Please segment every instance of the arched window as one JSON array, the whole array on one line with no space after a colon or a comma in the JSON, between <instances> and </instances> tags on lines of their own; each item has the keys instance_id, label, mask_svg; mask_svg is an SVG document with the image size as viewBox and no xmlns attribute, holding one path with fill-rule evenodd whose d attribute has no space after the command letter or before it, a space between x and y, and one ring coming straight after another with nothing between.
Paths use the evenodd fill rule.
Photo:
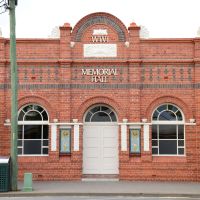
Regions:
<instances>
[{"instance_id":1,"label":"arched window","mask_svg":"<svg viewBox=\"0 0 200 200\"><path fill-rule=\"evenodd\" d=\"M48 115L46 111L40 106L35 104L31 104L21 108L18 114L18 155L48 155Z\"/></svg>"},{"instance_id":2,"label":"arched window","mask_svg":"<svg viewBox=\"0 0 200 200\"><path fill-rule=\"evenodd\" d=\"M106 106L97 106L93 108L88 111L85 118L85 122L116 122L117 120L115 113L109 108Z\"/></svg>"},{"instance_id":3,"label":"arched window","mask_svg":"<svg viewBox=\"0 0 200 200\"><path fill-rule=\"evenodd\" d=\"M179 108L178 109L175 105L169 104L165 104L160 106L154 111L152 118L152 154L155 155L183 155L185 154L185 150L184 129L184 118L182 113Z\"/></svg>"}]
</instances>

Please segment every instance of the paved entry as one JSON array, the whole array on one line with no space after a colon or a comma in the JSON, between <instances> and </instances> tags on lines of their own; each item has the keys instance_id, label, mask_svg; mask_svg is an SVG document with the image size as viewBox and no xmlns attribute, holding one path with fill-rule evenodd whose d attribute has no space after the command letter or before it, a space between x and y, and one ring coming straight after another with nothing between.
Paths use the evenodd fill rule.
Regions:
<instances>
[{"instance_id":1,"label":"paved entry","mask_svg":"<svg viewBox=\"0 0 200 200\"><path fill-rule=\"evenodd\" d=\"M99 123L89 123L89 125L84 125L83 138L83 174L117 174L119 173L118 168L119 163L118 156L118 125L117 125L113 123L105 123L101 122Z\"/></svg>"}]
</instances>

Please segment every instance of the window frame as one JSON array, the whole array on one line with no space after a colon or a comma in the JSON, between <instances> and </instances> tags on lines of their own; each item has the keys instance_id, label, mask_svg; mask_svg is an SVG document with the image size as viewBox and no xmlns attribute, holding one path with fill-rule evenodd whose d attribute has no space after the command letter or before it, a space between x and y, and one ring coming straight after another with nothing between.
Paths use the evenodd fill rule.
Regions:
<instances>
[{"instance_id":1,"label":"window frame","mask_svg":"<svg viewBox=\"0 0 200 200\"><path fill-rule=\"evenodd\" d=\"M118 121L117 115L116 113L110 106L102 104L97 104L89 108L88 109L85 113L83 120L84 118L84 123L117 123ZM91 119L96 115L94 114L100 113L102 113L100 112L107 114L108 118L109 116L110 121L91 121ZM110 111L108 114L106 111L101 110L101 107L105 107L111 110ZM86 121L87 116L90 112L91 113L90 120L88 121ZM110 117L111 113L114 113L114 115L116 119L114 122L111 116ZM100 107L100 110L93 112L91 111L95 108L98 108L96 107Z\"/></svg>"},{"instance_id":2,"label":"window frame","mask_svg":"<svg viewBox=\"0 0 200 200\"><path fill-rule=\"evenodd\" d=\"M182 157L186 156L185 131L185 119L184 115L182 111L178 106L171 103L166 103L159 105L152 113L151 120L152 118L152 125L151 136L152 136L151 140L152 152L152 156L162 156L160 157L167 156L175 156ZM160 113L164 112L165 110L169 112L168 105L171 105L177 108L177 113L179 110L182 116L182 120L178 120L178 119L172 121L162 120L159 121L159 119ZM159 136L159 127L163 125L175 125L176 127L176 139L160 139ZM177 151L176 154L161 154L159 153L160 145L159 147L160 141L168 141L166 140L170 141L171 140L176 141L176 147ZM165 105L167 105L167 109L164 110L160 112L157 117L157 120L154 120L153 117L154 113L159 110L157 109ZM183 139L179 139L178 134L179 130L179 126L183 126ZM153 126L156 125L157 131L157 139L153 139ZM153 154L153 148L157 148L158 152L157 154ZM180 149L184 149L184 154L179 154L178 151ZM178 145L179 141L184 141L184 145L182 146ZM153 147L153 141L157 141L157 145L154 145ZM172 111L171 109L170 111Z\"/></svg>"},{"instance_id":3,"label":"window frame","mask_svg":"<svg viewBox=\"0 0 200 200\"><path fill-rule=\"evenodd\" d=\"M21 112L24 112L23 120L18 120L18 127L21 126L22 126L22 139L19 139L18 137L18 142L21 141L21 145L17 145L17 148L22 150L21 154L18 154L18 156L49 156L49 121L49 115L47 111L43 106L36 104L32 103L34 104L28 104L20 108L18 112L18 119ZM42 126L41 129L41 138L39 139L25 139L24 136L25 135L24 128L27 125L38 125ZM41 154L24 154L24 148L25 148L24 144L25 140L28 141L40 141L41 143L41 148L40 150ZM38 112L41 115L42 119L43 120L38 121L26 120L25 122L25 117L27 113L31 112L32 111ZM46 139L45 140L43 134L44 130L44 126L47 126L48 130L48 138ZM25 112L24 111L23 109L29 106L33 106L32 107L33 108ZM47 118L47 120L45 120L44 121L42 113L45 112L46 112ZM38 106L43 109L41 112L36 109L35 108L34 106ZM48 150L48 154L44 154L43 151L45 149L47 149ZM48 145L43 145L44 143L42 142L47 141L48 143ZM19 132L18 133L19 135Z\"/></svg>"}]
</instances>

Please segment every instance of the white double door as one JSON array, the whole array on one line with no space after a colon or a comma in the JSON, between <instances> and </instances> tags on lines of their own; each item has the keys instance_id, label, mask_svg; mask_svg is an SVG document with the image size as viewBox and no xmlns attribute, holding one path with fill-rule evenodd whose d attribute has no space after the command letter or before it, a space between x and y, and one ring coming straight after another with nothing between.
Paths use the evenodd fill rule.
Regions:
<instances>
[{"instance_id":1,"label":"white double door","mask_svg":"<svg viewBox=\"0 0 200 200\"><path fill-rule=\"evenodd\" d=\"M118 125L113 123L104 123L98 122L100 123L89 123L84 125L83 136L83 174L118 174L119 172L119 168L118 170L119 165L118 150Z\"/></svg>"}]
</instances>

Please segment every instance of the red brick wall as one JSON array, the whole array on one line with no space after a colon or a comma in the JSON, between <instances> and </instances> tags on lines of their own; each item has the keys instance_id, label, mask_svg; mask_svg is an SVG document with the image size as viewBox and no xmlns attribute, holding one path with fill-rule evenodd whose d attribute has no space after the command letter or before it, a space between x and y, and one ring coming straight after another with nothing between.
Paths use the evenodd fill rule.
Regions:
<instances>
[{"instance_id":1,"label":"red brick wall","mask_svg":"<svg viewBox=\"0 0 200 200\"><path fill-rule=\"evenodd\" d=\"M110 24L93 24L84 30L81 41L74 40L78 30L91 16L97 16L98 14L89 15L79 21L72 31L68 23L60 28L61 34L60 39L17 39L17 55L19 70L19 108L30 103L35 103L41 105L47 110L52 123L54 118L62 122L72 122L72 119L77 119L82 123L86 110L93 105L102 103L110 106L116 111L119 123L126 118L131 122L140 122L144 117L151 123L151 116L154 109L163 103L171 103L176 105L183 111L186 123L192 118L196 119L196 126L185 125L185 133L186 155L182 157L178 156L152 156L151 147L151 129L150 133L150 152L144 152L143 135L143 125L141 131L141 147L142 151L140 156L129 156L129 149L126 153L121 151L121 135L119 127L119 178L123 180L171 180L196 181L200 180L199 172L200 144L199 128L200 124L200 89L198 85L200 81L200 39L139 39L140 28L135 24L131 24L128 30L116 17L104 13L100 15L112 19L125 32L126 41L120 41L115 29ZM49 126L49 156L19 156L19 179L23 178L23 172L32 172L34 180L80 180L82 176L82 140L83 126L80 125L80 152L73 151L73 125L72 129L72 155L59 155L59 126L57 130L57 151L51 152L51 129ZM9 155L10 149L10 127L4 125L5 119L10 119L10 91L7 87L9 83L9 39L0 38L0 133L1 137L0 144L0 155ZM83 58L83 44L91 44L91 33L94 28L106 28L109 33L109 43L117 43L117 58ZM83 78L81 68L86 67L116 67L118 71L117 77L110 77L106 87L101 87L102 83L91 83L90 77ZM124 44L129 41L129 48ZM75 42L73 48L71 42Z\"/></svg>"}]
</instances>

